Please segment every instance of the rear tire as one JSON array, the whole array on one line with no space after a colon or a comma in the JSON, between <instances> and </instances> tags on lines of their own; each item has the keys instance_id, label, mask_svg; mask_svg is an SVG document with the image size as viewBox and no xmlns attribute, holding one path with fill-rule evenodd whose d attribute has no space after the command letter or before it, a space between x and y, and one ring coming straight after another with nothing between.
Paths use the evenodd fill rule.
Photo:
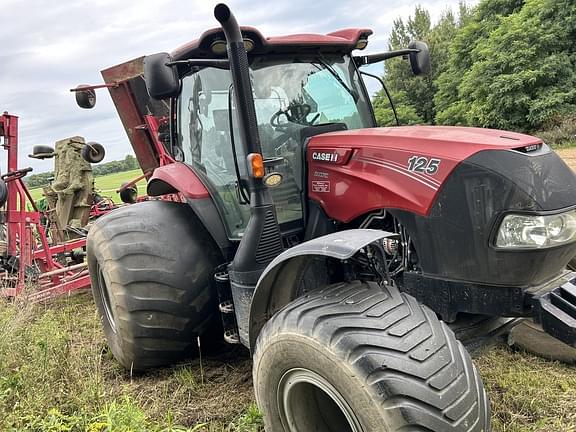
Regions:
<instances>
[{"instance_id":1,"label":"rear tire","mask_svg":"<svg viewBox=\"0 0 576 432\"><path fill-rule=\"evenodd\" d=\"M124 367L137 370L166 365L194 353L197 345L196 337L209 330L218 318L215 294L211 283L213 271L220 261L216 248L201 224L187 205L162 201L149 201L118 209L97 220L90 229L87 241L87 255L94 299L101 318L108 343L114 356Z\"/></svg>"},{"instance_id":2,"label":"rear tire","mask_svg":"<svg viewBox=\"0 0 576 432\"><path fill-rule=\"evenodd\" d=\"M412 430L425 431L490 431L490 407L482 382L465 349L455 338L453 332L428 308L420 304L412 297L401 293L395 288L381 287L373 283L354 282L333 285L295 300L270 319L259 336L254 356L254 378L256 399L264 417L266 430L270 432L287 431L359 432Z\"/></svg>"}]
</instances>

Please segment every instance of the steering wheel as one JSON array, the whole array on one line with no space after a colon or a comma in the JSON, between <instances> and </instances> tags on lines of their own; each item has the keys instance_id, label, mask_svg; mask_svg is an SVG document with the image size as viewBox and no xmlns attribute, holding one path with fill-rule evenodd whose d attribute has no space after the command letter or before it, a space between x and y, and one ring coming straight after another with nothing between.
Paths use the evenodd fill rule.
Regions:
<instances>
[{"instance_id":1,"label":"steering wheel","mask_svg":"<svg viewBox=\"0 0 576 432\"><path fill-rule=\"evenodd\" d=\"M311 120L306 120L311 111L311 106L308 104L291 102L287 109L281 109L274 113L270 119L270 123L276 132L281 134L273 139L272 144L276 154L282 154L281 149L292 139L297 143L300 141L299 132L302 126L311 126L319 117L321 113L317 113ZM279 122L282 117L286 118L286 122Z\"/></svg>"},{"instance_id":2,"label":"steering wheel","mask_svg":"<svg viewBox=\"0 0 576 432\"><path fill-rule=\"evenodd\" d=\"M321 113L317 113L312 120L306 120L311 111L311 106L308 104L292 102L285 111L281 109L271 116L270 123L271 125L278 130L282 130L286 127L286 123L280 123L280 117L284 116L289 123L295 123L300 125L311 126L319 117Z\"/></svg>"}]
</instances>

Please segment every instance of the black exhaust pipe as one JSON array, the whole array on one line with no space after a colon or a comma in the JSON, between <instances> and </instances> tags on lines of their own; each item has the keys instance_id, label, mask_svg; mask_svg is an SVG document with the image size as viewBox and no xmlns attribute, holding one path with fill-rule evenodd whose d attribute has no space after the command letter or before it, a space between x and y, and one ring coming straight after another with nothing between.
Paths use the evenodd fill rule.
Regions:
<instances>
[{"instance_id":1,"label":"black exhaust pipe","mask_svg":"<svg viewBox=\"0 0 576 432\"><path fill-rule=\"evenodd\" d=\"M213 11L216 18L220 23L225 35L227 42L227 49L231 72L235 98L238 109L240 135L248 153L257 153L261 154L261 146L257 127L257 123L251 84L250 81L248 60L241 32L237 22L227 5L223 4L218 4Z\"/></svg>"},{"instance_id":2,"label":"black exhaust pipe","mask_svg":"<svg viewBox=\"0 0 576 432\"><path fill-rule=\"evenodd\" d=\"M248 161L245 161L249 175L249 184L251 216L234 258L229 268L229 276L238 326L240 340L244 345L249 346L248 334L250 305L257 282L264 269L283 250L281 237L274 206L269 192L262 179L253 176ZM226 4L218 4L214 10L214 16L220 23L227 41L227 49L238 116L241 141L246 155L262 153L250 78L248 59L240 29L234 16Z\"/></svg>"}]
</instances>

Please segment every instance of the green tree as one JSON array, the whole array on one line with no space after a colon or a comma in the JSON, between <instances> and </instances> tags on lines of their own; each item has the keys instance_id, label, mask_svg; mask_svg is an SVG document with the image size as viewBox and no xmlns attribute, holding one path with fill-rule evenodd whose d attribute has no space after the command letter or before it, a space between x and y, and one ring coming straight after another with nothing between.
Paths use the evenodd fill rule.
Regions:
<instances>
[{"instance_id":1,"label":"green tree","mask_svg":"<svg viewBox=\"0 0 576 432\"><path fill-rule=\"evenodd\" d=\"M399 121L401 125L410 125L422 123L422 119L413 107L409 104L405 92L399 91L391 95L395 105ZM381 126L389 126L396 125L396 120L388 98L383 91L379 91L375 96L372 102L373 104L377 124Z\"/></svg>"},{"instance_id":2,"label":"green tree","mask_svg":"<svg viewBox=\"0 0 576 432\"><path fill-rule=\"evenodd\" d=\"M520 130L532 130L540 128L570 112L576 112L576 4L573 0L528 0L520 10L501 19L500 25L474 47L475 62L465 75L460 86L461 97L465 100L469 108L466 117L468 123L491 127Z\"/></svg>"},{"instance_id":3,"label":"green tree","mask_svg":"<svg viewBox=\"0 0 576 432\"><path fill-rule=\"evenodd\" d=\"M35 188L47 186L49 183L49 178L53 178L54 174L51 170L50 172L46 172L37 174L30 175L23 178L25 182L29 188Z\"/></svg>"},{"instance_id":4,"label":"green tree","mask_svg":"<svg viewBox=\"0 0 576 432\"><path fill-rule=\"evenodd\" d=\"M436 110L436 122L440 124L448 124L457 125L470 123L467 114L470 109L470 100L466 97L465 90L461 87L464 77L471 69L473 65L477 60L478 53L475 48L488 38L491 33L499 27L503 18L518 11L523 6L524 0L484 0L474 9L468 8L465 3L460 3L458 21L457 25L459 29L449 47L448 59L443 70L437 75L436 84L437 89L434 98Z\"/></svg>"},{"instance_id":5,"label":"green tree","mask_svg":"<svg viewBox=\"0 0 576 432\"><path fill-rule=\"evenodd\" d=\"M414 13L405 24L402 19L395 19L389 42L389 49L393 50L406 48L411 40L423 40L429 44L431 59L431 73L426 76L414 76L411 70L409 62L402 58L394 58L387 61L384 66L384 78L397 108L399 118L402 124L425 123L434 123L436 111L434 97L436 90L435 78L445 70L449 56L449 46L457 31L457 22L452 11L448 10L444 12L436 25L432 27L429 12L418 5ZM375 112L378 123L382 125L387 125L395 123L392 111L385 95L381 91L374 99Z\"/></svg>"},{"instance_id":6,"label":"green tree","mask_svg":"<svg viewBox=\"0 0 576 432\"><path fill-rule=\"evenodd\" d=\"M124 160L125 170L133 170L138 168L139 166L137 161L135 157L129 154L126 156Z\"/></svg>"}]
</instances>

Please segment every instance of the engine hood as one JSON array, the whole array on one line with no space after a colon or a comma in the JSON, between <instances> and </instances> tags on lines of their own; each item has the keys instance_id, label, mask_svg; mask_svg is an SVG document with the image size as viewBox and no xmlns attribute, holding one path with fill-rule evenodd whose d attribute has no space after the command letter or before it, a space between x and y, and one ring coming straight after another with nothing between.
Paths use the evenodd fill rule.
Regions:
<instances>
[{"instance_id":1,"label":"engine hood","mask_svg":"<svg viewBox=\"0 0 576 432\"><path fill-rule=\"evenodd\" d=\"M478 154L494 154L495 158L518 155L521 160L514 160L516 165L529 166L536 157L551 152L539 138L511 132L477 128L451 127L412 126L407 127L377 128L331 132L314 136L309 141L306 151L309 171L308 180L309 195L311 199L320 203L327 215L338 221L347 222L371 210L382 208L406 210L418 214L427 215L437 194L456 167Z\"/></svg>"},{"instance_id":2,"label":"engine hood","mask_svg":"<svg viewBox=\"0 0 576 432\"><path fill-rule=\"evenodd\" d=\"M404 127L393 127L350 130L323 134L313 137L310 142L310 147L336 147L353 148L365 147L393 149L405 151L433 153L438 157L456 160L462 160L482 150L496 150L523 149L528 146L537 145L543 143L539 138L528 135L500 130L464 127L438 126L406 126Z\"/></svg>"}]
</instances>

